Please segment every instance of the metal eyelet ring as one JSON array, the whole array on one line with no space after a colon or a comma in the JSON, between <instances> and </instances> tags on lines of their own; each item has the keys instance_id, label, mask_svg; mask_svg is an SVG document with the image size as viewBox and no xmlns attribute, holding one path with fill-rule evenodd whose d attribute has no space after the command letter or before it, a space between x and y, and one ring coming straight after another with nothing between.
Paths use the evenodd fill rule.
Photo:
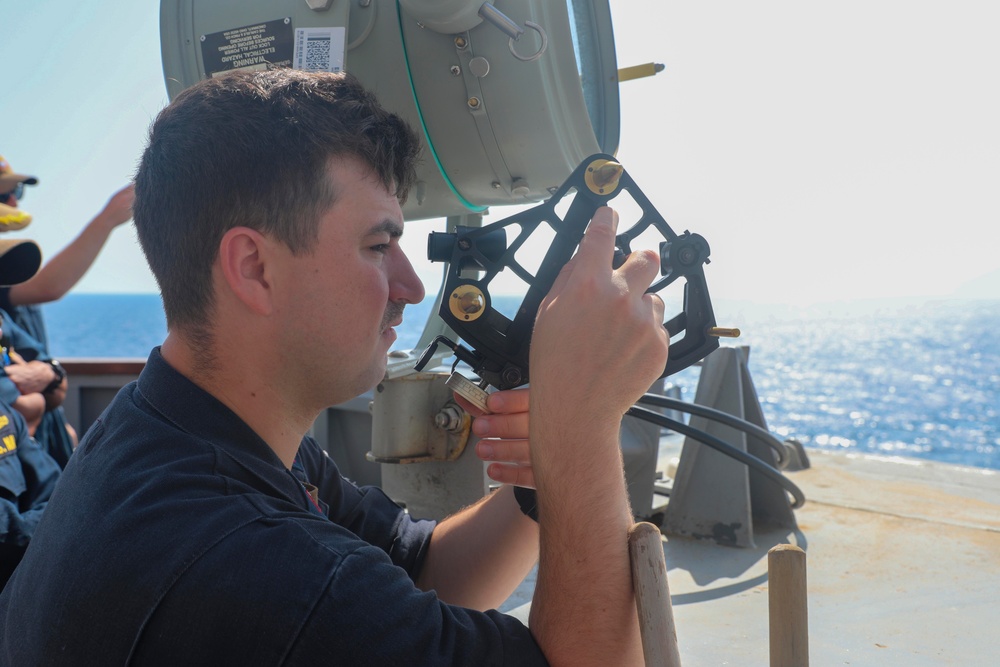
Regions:
<instances>
[{"instance_id":1,"label":"metal eyelet ring","mask_svg":"<svg viewBox=\"0 0 1000 667\"><path fill-rule=\"evenodd\" d=\"M541 37L542 42L538 51L534 54L530 56L523 56L517 53L515 49L515 40L513 37L509 39L509 50L514 57L525 62L529 62L537 60L547 50L547 35L544 29L539 25L530 21L525 21L524 25L535 30Z\"/></svg>"}]
</instances>

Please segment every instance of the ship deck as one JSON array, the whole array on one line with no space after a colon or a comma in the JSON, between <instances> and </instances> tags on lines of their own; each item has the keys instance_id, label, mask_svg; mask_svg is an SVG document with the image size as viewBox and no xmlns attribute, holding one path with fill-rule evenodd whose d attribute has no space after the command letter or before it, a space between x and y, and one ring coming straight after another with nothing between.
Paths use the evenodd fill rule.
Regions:
<instances>
[{"instance_id":1,"label":"ship deck","mask_svg":"<svg viewBox=\"0 0 1000 667\"><path fill-rule=\"evenodd\" d=\"M810 665L994 665L1000 646L994 634L1000 624L1000 472L907 459L809 451L811 468L786 474L804 491L808 502L796 511L797 531L756 532L754 548L721 547L712 542L663 536L663 542L680 655L684 667L728 665L767 665L769 660L767 551L778 543L796 544L806 552ZM512 614L527 619L534 572L508 603ZM661 451L661 462L680 452L677 442L668 442Z\"/></svg>"}]
</instances>

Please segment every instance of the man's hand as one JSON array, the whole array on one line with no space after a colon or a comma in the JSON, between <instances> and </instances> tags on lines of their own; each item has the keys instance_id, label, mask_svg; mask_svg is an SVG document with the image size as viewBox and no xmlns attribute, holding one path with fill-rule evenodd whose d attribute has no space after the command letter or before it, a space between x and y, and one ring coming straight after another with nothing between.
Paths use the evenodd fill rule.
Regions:
<instances>
[{"instance_id":1,"label":"man's hand","mask_svg":"<svg viewBox=\"0 0 1000 667\"><path fill-rule=\"evenodd\" d=\"M485 414L456 394L456 401L474 417L472 431L480 439L476 447L476 454L484 461L492 462L487 468L487 475L495 481L505 484L534 488L534 475L531 467L528 437L528 416L529 394L527 388L495 392L488 396L487 403L490 413Z\"/></svg>"},{"instance_id":2,"label":"man's hand","mask_svg":"<svg viewBox=\"0 0 1000 667\"><path fill-rule=\"evenodd\" d=\"M13 363L4 368L8 377L13 381L21 394L41 393L56 379L57 375L51 365L46 362L36 360L28 362L17 361L21 357L12 355Z\"/></svg>"},{"instance_id":3,"label":"man's hand","mask_svg":"<svg viewBox=\"0 0 1000 667\"><path fill-rule=\"evenodd\" d=\"M608 207L601 207L595 214L575 256L566 264L539 308L530 351L531 382L537 387L544 387L547 396L556 396L563 412L577 413L593 421L620 418L659 376L666 363L669 339L663 326L664 304L658 295L644 293L659 272L659 257L653 249L632 252L621 267L613 270L612 263L618 214Z\"/></svg>"},{"instance_id":4,"label":"man's hand","mask_svg":"<svg viewBox=\"0 0 1000 667\"><path fill-rule=\"evenodd\" d=\"M13 403L14 409L18 411L24 419L27 425L29 435L34 436L43 416L47 410L46 399L42 394L36 393L20 395Z\"/></svg>"},{"instance_id":5,"label":"man's hand","mask_svg":"<svg viewBox=\"0 0 1000 667\"><path fill-rule=\"evenodd\" d=\"M530 350L532 472L538 486L538 508L541 540L538 576L530 616L530 629L552 664L593 665L642 665L642 654L627 545L627 531L634 521L628 502L618 436L622 416L662 372L667 359L668 335L662 324L664 306L660 297L644 293L658 273L659 263L655 251L634 251L618 270L612 267L618 216L606 206L596 211L574 258L563 268L539 309Z\"/></svg>"},{"instance_id":6,"label":"man's hand","mask_svg":"<svg viewBox=\"0 0 1000 667\"><path fill-rule=\"evenodd\" d=\"M449 603L484 610L498 607L522 580L535 563L538 555L538 525L523 514L509 484L534 485L528 456L527 419L528 392L526 388L492 393L486 401L490 412L485 414L458 395L455 401L474 418L473 431L485 439L477 443L477 453L482 459L493 462L488 466L490 478L507 484L481 501L447 518L435 528L424 566L415 583L423 590L435 590L440 599Z\"/></svg>"},{"instance_id":7,"label":"man's hand","mask_svg":"<svg viewBox=\"0 0 1000 667\"><path fill-rule=\"evenodd\" d=\"M97 215L94 222L99 223L109 230L126 222L132 218L132 207L134 200L134 184L129 184L114 194L109 200L102 211Z\"/></svg>"}]
</instances>

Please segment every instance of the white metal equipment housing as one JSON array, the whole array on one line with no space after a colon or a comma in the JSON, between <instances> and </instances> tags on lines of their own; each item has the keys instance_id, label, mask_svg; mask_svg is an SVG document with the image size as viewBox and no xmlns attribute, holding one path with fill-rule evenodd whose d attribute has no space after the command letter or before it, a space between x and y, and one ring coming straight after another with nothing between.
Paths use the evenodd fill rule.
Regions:
<instances>
[{"instance_id":1,"label":"white metal equipment housing","mask_svg":"<svg viewBox=\"0 0 1000 667\"><path fill-rule=\"evenodd\" d=\"M161 4L161 43L166 87L171 98L197 81L229 69L261 69L273 65L352 73L380 98L380 102L423 132L425 150L417 184L403 210L409 220L477 213L492 205L526 204L547 198L585 157L598 152L615 153L619 136L618 76L608 0L503 0L497 9L488 3L460 0L163 0Z\"/></svg>"}]
</instances>

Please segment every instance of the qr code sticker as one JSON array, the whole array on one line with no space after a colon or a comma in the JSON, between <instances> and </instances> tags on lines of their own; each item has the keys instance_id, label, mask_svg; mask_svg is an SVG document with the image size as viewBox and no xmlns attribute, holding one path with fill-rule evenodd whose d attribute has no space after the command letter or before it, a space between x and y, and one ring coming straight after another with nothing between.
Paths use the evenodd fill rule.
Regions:
<instances>
[{"instance_id":1,"label":"qr code sticker","mask_svg":"<svg viewBox=\"0 0 1000 667\"><path fill-rule=\"evenodd\" d=\"M345 30L342 26L332 28L304 28L296 30L294 54L293 58L294 68L307 71L342 72L344 59Z\"/></svg>"},{"instance_id":2,"label":"qr code sticker","mask_svg":"<svg viewBox=\"0 0 1000 667\"><path fill-rule=\"evenodd\" d=\"M330 58L330 41L329 37L311 37L306 40L305 69L309 71L324 71L329 68Z\"/></svg>"}]
</instances>

